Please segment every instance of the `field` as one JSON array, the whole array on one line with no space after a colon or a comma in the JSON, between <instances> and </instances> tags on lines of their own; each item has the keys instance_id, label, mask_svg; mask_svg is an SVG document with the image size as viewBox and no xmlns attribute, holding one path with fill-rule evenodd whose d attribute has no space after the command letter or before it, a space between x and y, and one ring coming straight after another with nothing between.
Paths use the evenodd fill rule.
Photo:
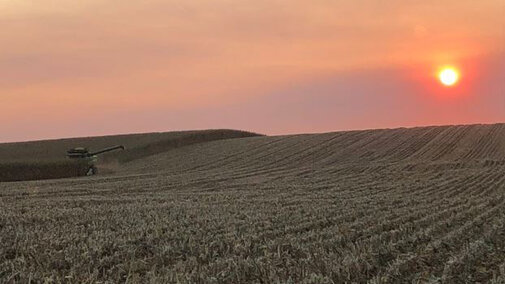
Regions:
<instances>
[{"instance_id":1,"label":"field","mask_svg":"<svg viewBox=\"0 0 505 284\"><path fill-rule=\"evenodd\" d=\"M101 155L97 165L101 172L114 172L118 165L127 162L153 155L183 146L188 146L193 144L225 139L258 136L258 134L242 131L219 129L215 130L187 131L174 132L154 133L77 138L26 142L20 143L6 143L0 144L0 182L7 181L23 181L85 176L89 168L89 163L84 159L72 160L66 159L66 150L76 147L86 147L92 152L119 144L125 146L127 150L105 153Z\"/></svg>"},{"instance_id":2,"label":"field","mask_svg":"<svg viewBox=\"0 0 505 284\"><path fill-rule=\"evenodd\" d=\"M122 163L113 174L70 179L0 183L0 282L63 282L244 283L341 283L345 282L372 283L441 282L446 283L505 282L505 124L488 125L450 126L339 132L321 134L236 138L190 145Z\"/></svg>"},{"instance_id":3,"label":"field","mask_svg":"<svg viewBox=\"0 0 505 284\"><path fill-rule=\"evenodd\" d=\"M38 162L30 161L20 162L22 161L10 162L4 162L0 163L0 182L24 181L31 180L52 179L85 176L90 168L89 164L84 160L55 160L53 161L44 161Z\"/></svg>"}]
</instances>

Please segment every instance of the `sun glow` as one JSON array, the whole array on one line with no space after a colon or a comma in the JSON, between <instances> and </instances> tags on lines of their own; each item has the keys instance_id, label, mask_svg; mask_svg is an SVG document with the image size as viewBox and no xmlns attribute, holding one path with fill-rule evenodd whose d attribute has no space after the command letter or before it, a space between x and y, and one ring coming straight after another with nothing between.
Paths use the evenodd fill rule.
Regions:
<instances>
[{"instance_id":1,"label":"sun glow","mask_svg":"<svg viewBox=\"0 0 505 284\"><path fill-rule=\"evenodd\" d=\"M438 77L441 83L446 86L453 86L458 82L460 77L459 72L458 70L453 67L446 67L442 68L438 75Z\"/></svg>"}]
</instances>

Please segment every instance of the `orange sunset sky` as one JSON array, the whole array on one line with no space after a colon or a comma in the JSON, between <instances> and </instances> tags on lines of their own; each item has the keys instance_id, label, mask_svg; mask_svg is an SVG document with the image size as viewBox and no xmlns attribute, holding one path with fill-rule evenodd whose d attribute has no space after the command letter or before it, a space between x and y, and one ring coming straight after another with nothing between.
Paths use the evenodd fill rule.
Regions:
<instances>
[{"instance_id":1,"label":"orange sunset sky","mask_svg":"<svg viewBox=\"0 0 505 284\"><path fill-rule=\"evenodd\" d=\"M232 128L271 134L318 132L355 129L427 125L505 122L505 0L452 0L436 1L388 0L320 1L230 0L224 1L190 0L172 1L144 0L140 1L70 0L0 0L0 142L36 139L189 129ZM436 76L440 68L447 65L458 68L461 80L452 87L442 86Z\"/></svg>"}]
</instances>

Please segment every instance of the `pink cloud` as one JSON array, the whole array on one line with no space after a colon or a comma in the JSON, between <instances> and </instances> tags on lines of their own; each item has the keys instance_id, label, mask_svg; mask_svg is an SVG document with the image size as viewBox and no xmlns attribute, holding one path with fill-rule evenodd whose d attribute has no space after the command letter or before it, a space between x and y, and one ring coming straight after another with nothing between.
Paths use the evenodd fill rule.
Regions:
<instances>
[{"instance_id":1,"label":"pink cloud","mask_svg":"<svg viewBox=\"0 0 505 284\"><path fill-rule=\"evenodd\" d=\"M0 30L0 141L7 141L49 137L193 128L230 127L273 133L299 132L404 125L489 121L502 118L498 112L480 112L481 107L498 105L499 96L474 98L473 109L465 111L464 102L444 102L442 107L453 108L448 112L437 111L430 116L427 109L418 111L411 108L431 104L432 100L421 95L430 91L417 87L418 82L404 76L413 70L429 72L433 65L473 58L484 60L488 55L503 52L503 35L496 27L503 25L502 10L504 5L501 0L479 2L450 0L443 3L432 1L398 1L378 2L370 0L308 3L304 1L163 1L159 0L116 2L104 1L21 1L0 2L0 23L4 28ZM496 94L503 83L491 75L482 79L475 91ZM127 127L108 119L118 117L136 122ZM84 120L87 126L76 130L70 126ZM388 116L382 116L391 104L397 109Z\"/></svg>"}]
</instances>

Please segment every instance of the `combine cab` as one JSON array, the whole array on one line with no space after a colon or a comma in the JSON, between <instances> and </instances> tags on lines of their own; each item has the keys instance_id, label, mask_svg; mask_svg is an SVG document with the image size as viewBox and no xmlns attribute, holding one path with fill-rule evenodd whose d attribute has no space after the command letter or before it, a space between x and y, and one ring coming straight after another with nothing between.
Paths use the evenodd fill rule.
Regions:
<instances>
[{"instance_id":1,"label":"combine cab","mask_svg":"<svg viewBox=\"0 0 505 284\"><path fill-rule=\"evenodd\" d=\"M93 175L98 173L97 166L96 168L97 155L116 150L120 149L124 151L125 147L121 145L117 146L111 147L105 149L94 152L90 152L87 148L79 147L71 149L67 151L67 157L71 159L84 159L88 160L89 169L88 170L86 174L87 176Z\"/></svg>"}]
</instances>

